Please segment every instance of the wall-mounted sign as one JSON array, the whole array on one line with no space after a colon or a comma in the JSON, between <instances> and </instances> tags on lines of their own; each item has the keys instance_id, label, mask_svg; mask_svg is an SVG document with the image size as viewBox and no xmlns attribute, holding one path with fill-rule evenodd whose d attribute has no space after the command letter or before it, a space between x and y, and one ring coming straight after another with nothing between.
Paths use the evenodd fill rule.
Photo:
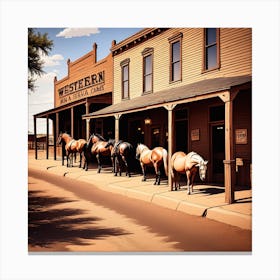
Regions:
<instances>
[{"instance_id":1,"label":"wall-mounted sign","mask_svg":"<svg viewBox=\"0 0 280 280\"><path fill-rule=\"evenodd\" d=\"M235 140L236 144L247 144L247 129L236 129L235 132Z\"/></svg>"},{"instance_id":2,"label":"wall-mounted sign","mask_svg":"<svg viewBox=\"0 0 280 280\"><path fill-rule=\"evenodd\" d=\"M63 105L77 100L83 98L89 97L104 91L105 81L105 71L100 71L100 72L85 77L81 79L75 81L69 84L67 84L60 88L58 90L59 105Z\"/></svg>"},{"instance_id":3,"label":"wall-mounted sign","mask_svg":"<svg viewBox=\"0 0 280 280\"><path fill-rule=\"evenodd\" d=\"M200 139L200 130L198 129L194 129L192 130L191 131L191 141L199 141Z\"/></svg>"}]
</instances>

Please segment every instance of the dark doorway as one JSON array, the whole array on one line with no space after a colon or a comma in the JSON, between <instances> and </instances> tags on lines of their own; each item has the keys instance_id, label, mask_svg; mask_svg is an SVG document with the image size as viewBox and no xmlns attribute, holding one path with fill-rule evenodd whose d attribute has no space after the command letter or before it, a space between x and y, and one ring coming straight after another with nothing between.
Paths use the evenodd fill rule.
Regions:
<instances>
[{"instance_id":1,"label":"dark doorway","mask_svg":"<svg viewBox=\"0 0 280 280\"><path fill-rule=\"evenodd\" d=\"M223 161L225 158L225 128L224 124L216 124L211 126L212 140L212 163L213 181L219 183L224 183L224 165Z\"/></svg>"},{"instance_id":2,"label":"dark doorway","mask_svg":"<svg viewBox=\"0 0 280 280\"><path fill-rule=\"evenodd\" d=\"M176 137L175 141L176 145L176 151L182 151L186 153L188 152L188 128L187 121L183 120L184 121L176 121L175 124Z\"/></svg>"},{"instance_id":3,"label":"dark doorway","mask_svg":"<svg viewBox=\"0 0 280 280\"><path fill-rule=\"evenodd\" d=\"M144 133L143 124L141 120L135 120L131 122L130 121L129 134L130 136L128 140L135 148L139 143L144 143Z\"/></svg>"},{"instance_id":4,"label":"dark doorway","mask_svg":"<svg viewBox=\"0 0 280 280\"><path fill-rule=\"evenodd\" d=\"M175 110L175 150L178 151L182 151L186 153L188 153L188 110L186 109Z\"/></svg>"}]
</instances>

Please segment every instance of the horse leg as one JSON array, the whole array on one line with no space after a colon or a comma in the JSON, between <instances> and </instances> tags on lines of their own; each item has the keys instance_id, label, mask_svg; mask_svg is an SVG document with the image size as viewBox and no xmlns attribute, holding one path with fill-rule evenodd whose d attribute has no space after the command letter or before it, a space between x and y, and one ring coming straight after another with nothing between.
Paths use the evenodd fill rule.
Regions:
<instances>
[{"instance_id":1,"label":"horse leg","mask_svg":"<svg viewBox=\"0 0 280 280\"><path fill-rule=\"evenodd\" d=\"M66 155L67 167L69 167L69 155L70 155L68 151Z\"/></svg>"},{"instance_id":2,"label":"horse leg","mask_svg":"<svg viewBox=\"0 0 280 280\"><path fill-rule=\"evenodd\" d=\"M159 166L157 162L155 162L154 165L154 167L156 175L156 179L154 183L154 185L160 185L160 171Z\"/></svg>"},{"instance_id":3,"label":"horse leg","mask_svg":"<svg viewBox=\"0 0 280 280\"><path fill-rule=\"evenodd\" d=\"M125 156L122 157L122 158L125 164L126 168L126 176L131 177L128 163L128 158L127 160Z\"/></svg>"},{"instance_id":4,"label":"horse leg","mask_svg":"<svg viewBox=\"0 0 280 280\"><path fill-rule=\"evenodd\" d=\"M118 170L118 160L117 156L114 156L114 176L117 176Z\"/></svg>"},{"instance_id":5,"label":"horse leg","mask_svg":"<svg viewBox=\"0 0 280 280\"><path fill-rule=\"evenodd\" d=\"M191 182L191 173L188 169L186 172L187 180L188 194L189 196L191 193L191 189L190 191L191 185L190 186Z\"/></svg>"},{"instance_id":6,"label":"horse leg","mask_svg":"<svg viewBox=\"0 0 280 280\"><path fill-rule=\"evenodd\" d=\"M87 152L85 152L84 157L84 165L83 169L85 169L85 171L88 171L88 164L90 160L90 157Z\"/></svg>"},{"instance_id":7,"label":"horse leg","mask_svg":"<svg viewBox=\"0 0 280 280\"><path fill-rule=\"evenodd\" d=\"M117 169L118 167L117 172L119 172L119 176L121 176L122 170L122 160L120 155L117 155Z\"/></svg>"},{"instance_id":8,"label":"horse leg","mask_svg":"<svg viewBox=\"0 0 280 280\"><path fill-rule=\"evenodd\" d=\"M143 176L142 181L146 181L146 173L145 166L142 162L141 165Z\"/></svg>"},{"instance_id":9,"label":"horse leg","mask_svg":"<svg viewBox=\"0 0 280 280\"><path fill-rule=\"evenodd\" d=\"M98 165L98 169L97 173L100 173L101 172L101 168L100 155L98 152L96 155L96 157Z\"/></svg>"},{"instance_id":10,"label":"horse leg","mask_svg":"<svg viewBox=\"0 0 280 280\"><path fill-rule=\"evenodd\" d=\"M172 178L171 187L171 191L173 191L175 189L176 192L177 190L178 174L176 170L173 169L172 172ZM174 185L174 189L173 187Z\"/></svg>"},{"instance_id":11,"label":"horse leg","mask_svg":"<svg viewBox=\"0 0 280 280\"><path fill-rule=\"evenodd\" d=\"M81 151L80 156L79 168L81 168L82 162L82 153Z\"/></svg>"}]
</instances>

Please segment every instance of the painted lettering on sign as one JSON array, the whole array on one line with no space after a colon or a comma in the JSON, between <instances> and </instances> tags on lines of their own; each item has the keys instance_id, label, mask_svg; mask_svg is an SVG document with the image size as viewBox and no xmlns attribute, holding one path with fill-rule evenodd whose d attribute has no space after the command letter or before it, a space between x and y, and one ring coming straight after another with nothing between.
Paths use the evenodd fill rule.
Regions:
<instances>
[{"instance_id":1,"label":"painted lettering on sign","mask_svg":"<svg viewBox=\"0 0 280 280\"><path fill-rule=\"evenodd\" d=\"M99 92L104 91L104 85L100 85L98 86L94 86L96 87L89 88L76 92L71 95L70 95L60 98L60 105L63 105L67 103L72 102L79 99L88 97L94 95L94 94Z\"/></svg>"},{"instance_id":2,"label":"painted lettering on sign","mask_svg":"<svg viewBox=\"0 0 280 280\"><path fill-rule=\"evenodd\" d=\"M91 87L97 85L103 84L105 81L105 71L101 71L96 74L93 74L89 76L87 76L74 82L64 86L63 87L58 89L59 97L62 97L66 95L71 94L75 92L83 90L83 89Z\"/></svg>"},{"instance_id":3,"label":"painted lettering on sign","mask_svg":"<svg viewBox=\"0 0 280 280\"><path fill-rule=\"evenodd\" d=\"M91 96L102 91L104 91L105 77L105 71L102 71L95 74L90 75L78 80L64 86L58 89L59 105L63 105L74 101L80 99Z\"/></svg>"}]
</instances>

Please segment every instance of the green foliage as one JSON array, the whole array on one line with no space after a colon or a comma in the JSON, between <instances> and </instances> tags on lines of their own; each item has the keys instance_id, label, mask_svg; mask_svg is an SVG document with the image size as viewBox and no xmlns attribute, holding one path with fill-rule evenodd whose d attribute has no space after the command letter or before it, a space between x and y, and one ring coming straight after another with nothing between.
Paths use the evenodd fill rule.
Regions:
<instances>
[{"instance_id":1,"label":"green foliage","mask_svg":"<svg viewBox=\"0 0 280 280\"><path fill-rule=\"evenodd\" d=\"M34 85L36 78L35 80L34 76L40 76L45 72L42 70L43 66L43 62L41 59L41 54L48 55L51 50L53 45L53 41L48 38L48 34L46 33L42 34L39 32L35 32L34 28L29 28L28 31L28 90L33 91L34 91L35 87Z\"/></svg>"}]
</instances>

